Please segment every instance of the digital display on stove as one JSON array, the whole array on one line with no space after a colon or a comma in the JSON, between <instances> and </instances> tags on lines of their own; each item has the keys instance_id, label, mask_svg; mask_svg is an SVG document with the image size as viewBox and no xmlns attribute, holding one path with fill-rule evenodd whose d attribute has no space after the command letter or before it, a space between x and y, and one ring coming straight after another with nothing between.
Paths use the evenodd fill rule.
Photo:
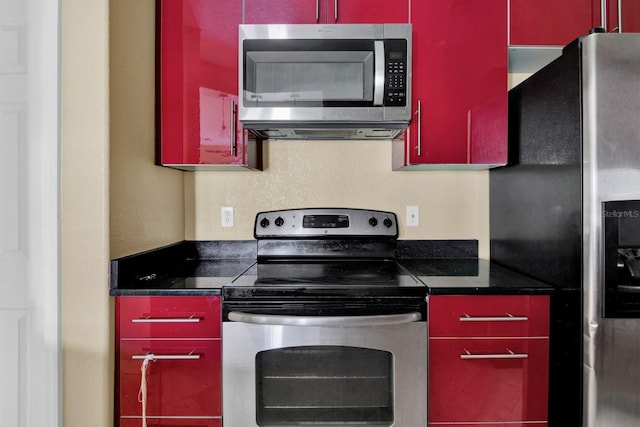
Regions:
<instances>
[{"instance_id":1,"label":"digital display on stove","mask_svg":"<svg viewBox=\"0 0 640 427\"><path fill-rule=\"evenodd\" d=\"M349 219L348 215L303 215L303 228L349 228Z\"/></svg>"}]
</instances>

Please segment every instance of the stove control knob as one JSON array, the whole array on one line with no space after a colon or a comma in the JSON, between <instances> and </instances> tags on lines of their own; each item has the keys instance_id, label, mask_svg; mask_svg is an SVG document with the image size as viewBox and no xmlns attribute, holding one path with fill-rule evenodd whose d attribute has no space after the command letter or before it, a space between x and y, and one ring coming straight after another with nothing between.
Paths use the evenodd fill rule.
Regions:
<instances>
[{"instance_id":1,"label":"stove control knob","mask_svg":"<svg viewBox=\"0 0 640 427\"><path fill-rule=\"evenodd\" d=\"M373 217L372 217L370 218L369 218L368 222L370 226L375 227L378 225L378 221L377 218Z\"/></svg>"},{"instance_id":2,"label":"stove control knob","mask_svg":"<svg viewBox=\"0 0 640 427\"><path fill-rule=\"evenodd\" d=\"M265 218L263 218L260 222L260 226L263 228L267 228L270 224L270 223L269 219Z\"/></svg>"},{"instance_id":3,"label":"stove control knob","mask_svg":"<svg viewBox=\"0 0 640 427\"><path fill-rule=\"evenodd\" d=\"M383 225L388 228L390 228L393 224L392 220L388 218L385 218L383 222Z\"/></svg>"},{"instance_id":4,"label":"stove control knob","mask_svg":"<svg viewBox=\"0 0 640 427\"><path fill-rule=\"evenodd\" d=\"M275 220L275 225L279 227L281 227L284 223L284 219L281 217L277 217Z\"/></svg>"}]
</instances>

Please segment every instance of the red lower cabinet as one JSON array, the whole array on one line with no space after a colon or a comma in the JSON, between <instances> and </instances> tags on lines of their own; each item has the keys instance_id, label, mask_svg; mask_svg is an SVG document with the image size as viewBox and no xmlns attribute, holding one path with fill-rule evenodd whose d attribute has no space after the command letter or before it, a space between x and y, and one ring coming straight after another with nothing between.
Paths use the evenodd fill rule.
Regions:
<instances>
[{"instance_id":1,"label":"red lower cabinet","mask_svg":"<svg viewBox=\"0 0 640 427\"><path fill-rule=\"evenodd\" d=\"M151 418L147 418L147 427L221 427L222 423L221 419L171 419ZM141 419L137 418L124 418L120 420L120 427L141 427Z\"/></svg>"},{"instance_id":2,"label":"red lower cabinet","mask_svg":"<svg viewBox=\"0 0 640 427\"><path fill-rule=\"evenodd\" d=\"M548 418L549 330L549 296L436 296L429 298L429 426L439 426L546 426Z\"/></svg>"},{"instance_id":3,"label":"red lower cabinet","mask_svg":"<svg viewBox=\"0 0 640 427\"><path fill-rule=\"evenodd\" d=\"M149 341L136 340L120 342L120 416L129 416L140 415L141 408L140 397L142 366L146 355L152 355L158 358L154 361L150 360L146 368L147 398L147 416L176 416L180 417L199 416L215 416L221 414L221 395L219 390L221 379L220 340L187 340L181 341L167 340Z\"/></svg>"},{"instance_id":4,"label":"red lower cabinet","mask_svg":"<svg viewBox=\"0 0 640 427\"><path fill-rule=\"evenodd\" d=\"M431 423L442 422L452 423L459 422L467 425L471 422L491 423L524 421L545 423L547 418L548 360L548 340L524 339L512 339L490 340L467 339L447 340L430 340L429 347L431 361L429 373L429 386L430 394L429 415Z\"/></svg>"},{"instance_id":5,"label":"red lower cabinet","mask_svg":"<svg viewBox=\"0 0 640 427\"><path fill-rule=\"evenodd\" d=\"M220 314L220 297L196 297L117 297L116 302L116 415L120 427L142 426L144 416L148 427L160 426L167 427L220 427L222 422L222 398Z\"/></svg>"}]
</instances>

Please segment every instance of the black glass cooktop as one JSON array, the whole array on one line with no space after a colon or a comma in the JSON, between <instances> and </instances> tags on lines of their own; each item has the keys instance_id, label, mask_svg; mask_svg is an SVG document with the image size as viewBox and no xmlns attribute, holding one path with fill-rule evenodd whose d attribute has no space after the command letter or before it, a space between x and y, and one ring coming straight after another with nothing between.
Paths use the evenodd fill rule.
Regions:
<instances>
[{"instance_id":1,"label":"black glass cooktop","mask_svg":"<svg viewBox=\"0 0 640 427\"><path fill-rule=\"evenodd\" d=\"M232 282L222 287L223 314L236 310L254 313L301 315L376 315L402 313L412 311L425 312L426 286L403 267L391 259L298 259L296 260L281 260L259 261Z\"/></svg>"}]
</instances>

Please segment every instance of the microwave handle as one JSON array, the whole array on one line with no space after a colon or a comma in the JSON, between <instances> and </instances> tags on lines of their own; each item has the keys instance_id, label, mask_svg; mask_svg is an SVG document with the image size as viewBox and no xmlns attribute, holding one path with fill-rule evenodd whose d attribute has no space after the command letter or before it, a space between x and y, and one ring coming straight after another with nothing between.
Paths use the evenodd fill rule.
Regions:
<instances>
[{"instance_id":1,"label":"microwave handle","mask_svg":"<svg viewBox=\"0 0 640 427\"><path fill-rule=\"evenodd\" d=\"M376 40L374 43L374 83L374 95L373 106L382 106L384 99L385 68L385 55L384 42L380 40Z\"/></svg>"}]
</instances>

